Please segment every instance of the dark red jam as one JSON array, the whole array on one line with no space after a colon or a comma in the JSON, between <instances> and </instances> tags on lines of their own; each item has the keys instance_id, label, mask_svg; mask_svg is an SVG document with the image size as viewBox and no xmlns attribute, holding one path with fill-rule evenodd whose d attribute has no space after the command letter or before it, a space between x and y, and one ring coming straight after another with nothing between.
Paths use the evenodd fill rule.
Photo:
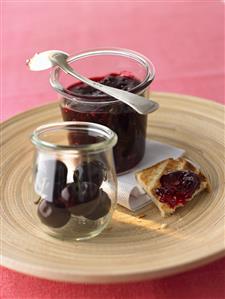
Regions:
<instances>
[{"instance_id":1,"label":"dark red jam","mask_svg":"<svg viewBox=\"0 0 225 299\"><path fill-rule=\"evenodd\" d=\"M161 186L155 190L155 192L160 198L160 202L168 204L172 209L178 205L184 205L188 199L190 199L197 189L199 188L200 184L200 179L198 175L197 174L190 171L175 171L161 177L160 182Z\"/></svg>"},{"instance_id":2,"label":"dark red jam","mask_svg":"<svg viewBox=\"0 0 225 299\"><path fill-rule=\"evenodd\" d=\"M114 149L114 155L116 170L117 173L122 173L134 167L143 157L145 149L145 141L147 120L147 116L139 114L127 105L110 97L104 96L101 92L90 87L83 83L79 82L67 88L80 100L78 102L63 98L63 103L61 107L63 118L66 121L82 121L98 123L107 126L117 133L118 137L118 142ZM125 90L130 90L140 84L140 81L130 74L123 72L124 73L117 74L113 73L103 77L93 78L91 79L109 86ZM78 136L73 136L70 140L71 143L77 143ZM101 102L105 102L102 105Z\"/></svg>"},{"instance_id":3,"label":"dark red jam","mask_svg":"<svg viewBox=\"0 0 225 299\"><path fill-rule=\"evenodd\" d=\"M140 81L135 78L132 74L128 74L124 72L119 74L115 73L112 73L106 76L102 77L100 77L92 78L93 81L97 81L101 84L108 86L113 87L124 90L130 90L134 88L136 86L140 84ZM69 89L76 94L84 95L89 96L100 96L105 94L98 90L97 90L90 86L84 83L80 82L79 83L72 85Z\"/></svg>"}]
</instances>

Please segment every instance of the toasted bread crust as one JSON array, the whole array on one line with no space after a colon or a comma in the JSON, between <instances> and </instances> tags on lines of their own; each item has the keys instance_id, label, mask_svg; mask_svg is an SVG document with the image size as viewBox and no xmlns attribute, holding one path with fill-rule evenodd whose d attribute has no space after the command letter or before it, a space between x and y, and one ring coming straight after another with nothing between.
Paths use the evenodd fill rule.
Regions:
<instances>
[{"instance_id":1,"label":"toasted bread crust","mask_svg":"<svg viewBox=\"0 0 225 299\"><path fill-rule=\"evenodd\" d=\"M184 158L180 157L182 158L174 159L170 158L160 162L150 167L137 172L135 175L137 180L140 185L146 192L148 194L159 209L163 217L173 214L178 207L182 206L184 205L180 204L173 208L166 203L160 202L160 197L156 194L155 190L160 187L160 179L162 176L178 170L189 171L196 173L199 177L201 182L199 188L195 192L191 198L186 201L192 200L195 195L196 195L205 189L210 192L210 187L208 182L206 178L202 172L190 162Z\"/></svg>"}]
</instances>

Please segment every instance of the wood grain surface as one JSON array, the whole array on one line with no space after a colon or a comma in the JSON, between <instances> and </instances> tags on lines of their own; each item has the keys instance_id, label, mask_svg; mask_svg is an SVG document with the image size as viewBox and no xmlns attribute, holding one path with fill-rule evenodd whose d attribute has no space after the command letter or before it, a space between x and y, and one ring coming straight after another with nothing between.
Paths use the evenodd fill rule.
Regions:
<instances>
[{"instance_id":1,"label":"wood grain surface","mask_svg":"<svg viewBox=\"0 0 225 299\"><path fill-rule=\"evenodd\" d=\"M224 255L225 249L224 233L225 219L225 187L224 168L225 164L224 149L224 106L203 99L182 95L163 93L152 93L151 98L160 103L160 109L149 116L148 127L148 137L157 140L186 149L187 157L200 165L203 172L210 181L212 189L210 193L202 193L184 207L178 210L173 216L163 219L153 204L135 214L123 208L118 206L108 227L102 234L91 240L80 242L61 241L50 237L40 230L39 223L33 204L34 196L31 178L33 147L29 140L30 133L38 126L42 124L61 120L58 103L54 103L30 110L8 120L1 125L1 265L25 273L40 277L63 281L99 283L135 280L160 277L193 268L211 261Z\"/></svg>"}]
</instances>

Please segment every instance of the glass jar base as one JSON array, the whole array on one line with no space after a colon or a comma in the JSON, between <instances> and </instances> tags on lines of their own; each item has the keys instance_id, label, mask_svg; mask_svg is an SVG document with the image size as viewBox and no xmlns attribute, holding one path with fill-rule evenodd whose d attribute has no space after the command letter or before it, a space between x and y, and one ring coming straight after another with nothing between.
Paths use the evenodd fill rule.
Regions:
<instances>
[{"instance_id":1,"label":"glass jar base","mask_svg":"<svg viewBox=\"0 0 225 299\"><path fill-rule=\"evenodd\" d=\"M75 241L81 241L90 239L95 237L101 233L107 226L109 223L112 216L111 213L107 214L107 215L96 220L90 220L83 217L75 216L74 215L68 224L61 228L52 228L45 225L41 224L41 228L44 232L50 236L60 240Z\"/></svg>"}]
</instances>

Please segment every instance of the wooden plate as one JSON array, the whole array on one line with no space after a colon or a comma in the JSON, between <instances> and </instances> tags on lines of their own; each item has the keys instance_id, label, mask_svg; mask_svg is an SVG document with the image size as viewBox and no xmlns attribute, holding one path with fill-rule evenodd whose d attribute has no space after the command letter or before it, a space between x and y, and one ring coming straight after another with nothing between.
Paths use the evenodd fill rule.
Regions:
<instances>
[{"instance_id":1,"label":"wooden plate","mask_svg":"<svg viewBox=\"0 0 225 299\"><path fill-rule=\"evenodd\" d=\"M39 230L37 215L33 212L31 202L34 196L31 184L31 174L33 147L28 138L34 128L44 123L62 120L57 103L47 105L28 111L10 119L2 124L1 167L2 174L1 195L1 243L2 265L21 272L45 278L63 281L86 282L106 282L125 281L159 277L186 270L208 262L224 255L225 250L224 233L225 206L224 151L224 106L205 100L188 96L164 93L153 93L151 98L160 103L161 108L149 117L149 137L186 149L187 157L199 164L211 183L212 189L211 193L203 193L171 217L162 219L153 204L136 215L121 207L117 208L110 226L99 236L91 240L83 242L76 242L62 241L49 237Z\"/></svg>"}]
</instances>

